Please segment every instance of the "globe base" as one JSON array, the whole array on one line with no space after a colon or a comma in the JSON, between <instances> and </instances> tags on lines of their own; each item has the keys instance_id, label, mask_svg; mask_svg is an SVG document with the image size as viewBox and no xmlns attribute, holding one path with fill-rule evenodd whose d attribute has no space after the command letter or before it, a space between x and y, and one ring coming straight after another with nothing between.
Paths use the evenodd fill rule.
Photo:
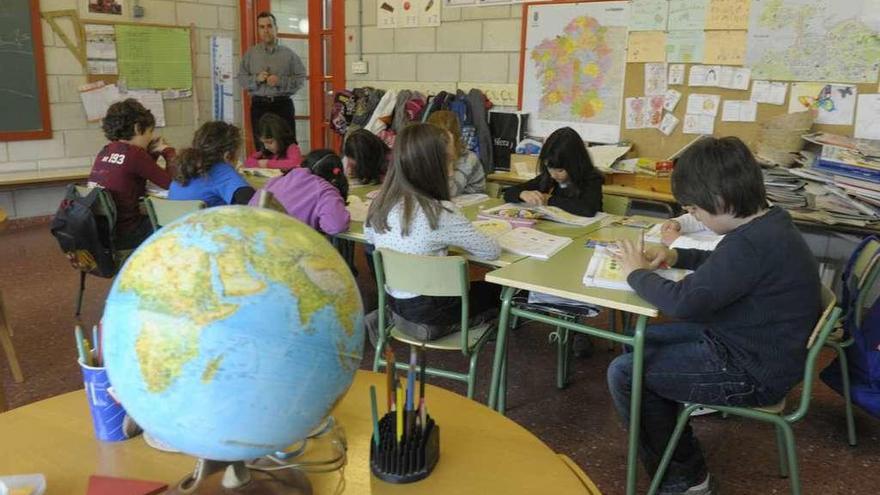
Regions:
<instances>
[{"instance_id":1,"label":"globe base","mask_svg":"<svg viewBox=\"0 0 880 495\"><path fill-rule=\"evenodd\" d=\"M232 462L216 461L204 459L199 459L194 472L182 480L167 495L312 495L311 484L303 472L295 469L282 469L274 471L260 471L247 468L242 461Z\"/></svg>"}]
</instances>

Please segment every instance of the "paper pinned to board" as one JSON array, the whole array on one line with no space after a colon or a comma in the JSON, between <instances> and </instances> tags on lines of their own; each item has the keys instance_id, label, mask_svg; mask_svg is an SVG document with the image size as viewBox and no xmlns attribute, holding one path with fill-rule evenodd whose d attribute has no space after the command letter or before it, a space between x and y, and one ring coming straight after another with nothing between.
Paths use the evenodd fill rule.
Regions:
<instances>
[{"instance_id":1,"label":"paper pinned to board","mask_svg":"<svg viewBox=\"0 0 880 495\"><path fill-rule=\"evenodd\" d=\"M714 131L714 123L715 117L711 115L690 114L686 114L684 119L683 134L692 134L711 135Z\"/></svg>"},{"instance_id":2,"label":"paper pinned to board","mask_svg":"<svg viewBox=\"0 0 880 495\"><path fill-rule=\"evenodd\" d=\"M108 109L113 103L129 98L133 98L137 100L152 113L156 121L156 127L164 127L166 124L165 120L164 103L161 92L149 90L131 90L127 92L120 92L115 84L106 85L102 80L79 87L81 101L85 110L87 121L92 122L100 121L105 116Z\"/></svg>"},{"instance_id":3,"label":"paper pinned to board","mask_svg":"<svg viewBox=\"0 0 880 495\"><path fill-rule=\"evenodd\" d=\"M692 114L707 115L713 117L717 115L720 104L720 95L694 93L689 95L688 94L686 114Z\"/></svg>"},{"instance_id":4,"label":"paper pinned to board","mask_svg":"<svg viewBox=\"0 0 880 495\"><path fill-rule=\"evenodd\" d=\"M667 136L671 135L679 123L679 119L671 113L666 113L663 118L658 128L660 132Z\"/></svg>"},{"instance_id":5,"label":"paper pinned to board","mask_svg":"<svg viewBox=\"0 0 880 495\"><path fill-rule=\"evenodd\" d=\"M666 33L659 31L640 31L629 33L627 47L627 62L633 63L648 62L664 62L666 59L666 53L665 49L666 41Z\"/></svg>"},{"instance_id":6,"label":"paper pinned to board","mask_svg":"<svg viewBox=\"0 0 880 495\"><path fill-rule=\"evenodd\" d=\"M774 82L762 80L755 80L752 84L752 90L750 99L758 103L762 103L778 105L783 105L786 98L788 83L782 82Z\"/></svg>"},{"instance_id":7,"label":"paper pinned to board","mask_svg":"<svg viewBox=\"0 0 880 495\"><path fill-rule=\"evenodd\" d=\"M757 113L757 102L746 100L726 100L723 102L722 117L722 121L735 122L755 122Z\"/></svg>"},{"instance_id":8,"label":"paper pinned to board","mask_svg":"<svg viewBox=\"0 0 880 495\"><path fill-rule=\"evenodd\" d=\"M667 86L667 65L664 63L646 63L644 68L645 72L645 78L644 89L645 95L662 95L666 92Z\"/></svg>"}]
</instances>

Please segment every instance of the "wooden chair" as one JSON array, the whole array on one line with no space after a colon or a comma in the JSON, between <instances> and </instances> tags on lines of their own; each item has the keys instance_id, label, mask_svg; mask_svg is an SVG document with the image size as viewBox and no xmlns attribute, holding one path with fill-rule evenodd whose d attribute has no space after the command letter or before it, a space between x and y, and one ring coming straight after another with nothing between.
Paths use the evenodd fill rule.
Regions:
<instances>
[{"instance_id":1,"label":"wooden chair","mask_svg":"<svg viewBox=\"0 0 880 495\"><path fill-rule=\"evenodd\" d=\"M837 299L831 290L823 286L822 293L823 312L815 326L807 343L808 353L804 369L803 389L797 409L789 414L784 414L785 400L773 405L758 407L739 407L712 405L690 404L684 407L680 413L673 433L668 443L651 484L648 495L654 495L657 491L680 438L692 412L700 407L709 407L725 414L739 416L773 424L776 428L777 444L779 451L780 473L782 477L790 477L791 494L800 495L801 491L794 437L791 425L804 417L809 408L817 358L841 314L841 308L836 306Z\"/></svg>"},{"instance_id":2,"label":"wooden chair","mask_svg":"<svg viewBox=\"0 0 880 495\"><path fill-rule=\"evenodd\" d=\"M145 206L154 231L180 217L192 212L197 211L206 207L205 202L200 200L171 200L149 196L145 198Z\"/></svg>"},{"instance_id":3,"label":"wooden chair","mask_svg":"<svg viewBox=\"0 0 880 495\"><path fill-rule=\"evenodd\" d=\"M413 346L424 346L429 349L459 351L469 359L469 368L467 373L427 367L426 374L461 381L467 383L467 397L473 399L478 356L481 349L498 328L490 321L471 327L468 315L469 304L468 295L470 286L467 261L462 256L423 256L402 253L386 249L377 249L373 254L378 292L379 332L373 366L374 371L387 364L382 356L388 337ZM386 321L386 288L429 296L461 297L460 331L436 339L424 342L404 333ZM406 363L397 363L396 368L407 369Z\"/></svg>"},{"instance_id":4,"label":"wooden chair","mask_svg":"<svg viewBox=\"0 0 880 495\"><path fill-rule=\"evenodd\" d=\"M271 192L265 189L261 189L257 191L258 198L258 202L257 206L286 214L288 213L286 209Z\"/></svg>"},{"instance_id":5,"label":"wooden chair","mask_svg":"<svg viewBox=\"0 0 880 495\"><path fill-rule=\"evenodd\" d=\"M840 366L842 389L845 402L845 410L849 445L855 446L857 442L851 399L848 362L846 355L846 349L855 343L853 335L845 335L841 326L831 334L825 344L836 352ZM848 278L842 282L854 290L873 287L880 278L880 240L873 239L864 247L855 261ZM859 327L864 317L864 310L869 301L871 290L865 290L859 291L859 297L852 305L843 308L844 314L840 319L841 324L849 320Z\"/></svg>"},{"instance_id":6,"label":"wooden chair","mask_svg":"<svg viewBox=\"0 0 880 495\"><path fill-rule=\"evenodd\" d=\"M4 302L2 290L0 293L0 344L2 346L15 383L21 383L23 380L23 376L18 358L12 341L13 331L8 319ZM0 382L0 412L5 411L8 407L4 386ZM6 212L0 207L0 231L5 229L7 217Z\"/></svg>"}]
</instances>

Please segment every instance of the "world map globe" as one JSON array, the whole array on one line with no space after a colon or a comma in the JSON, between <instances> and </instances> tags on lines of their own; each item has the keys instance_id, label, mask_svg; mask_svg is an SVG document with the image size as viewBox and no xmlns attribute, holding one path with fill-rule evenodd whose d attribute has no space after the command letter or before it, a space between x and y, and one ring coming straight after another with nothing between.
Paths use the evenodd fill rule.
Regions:
<instances>
[{"instance_id":1,"label":"world map globe","mask_svg":"<svg viewBox=\"0 0 880 495\"><path fill-rule=\"evenodd\" d=\"M163 227L140 246L125 263L112 286L103 317L104 360L114 393L131 417L152 436L171 447L197 457L221 461L236 461L256 458L282 449L307 436L326 416L349 387L361 361L363 349L363 306L355 281L343 259L321 234L285 214L244 206L224 206L194 212Z\"/></svg>"}]
</instances>

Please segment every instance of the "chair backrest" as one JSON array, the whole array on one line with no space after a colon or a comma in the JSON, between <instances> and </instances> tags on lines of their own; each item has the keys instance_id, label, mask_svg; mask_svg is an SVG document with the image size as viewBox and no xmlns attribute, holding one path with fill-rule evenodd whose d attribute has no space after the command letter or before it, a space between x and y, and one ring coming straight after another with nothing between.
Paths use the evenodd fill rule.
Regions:
<instances>
[{"instance_id":1,"label":"chair backrest","mask_svg":"<svg viewBox=\"0 0 880 495\"><path fill-rule=\"evenodd\" d=\"M115 230L117 217L116 206L111 194L105 189L99 186L89 186L75 185L77 193L81 196L87 196L95 188L99 189L97 204L93 210L95 215L107 217L111 232Z\"/></svg>"},{"instance_id":2,"label":"chair backrest","mask_svg":"<svg viewBox=\"0 0 880 495\"><path fill-rule=\"evenodd\" d=\"M846 308L847 311L854 311L852 322L856 323L860 328L864 315L864 311L866 307L870 306L877 294L876 289L877 280L880 279L880 239L870 239L863 247L853 265L849 276L853 280L847 281L850 288L859 291L857 299L853 303L853 307Z\"/></svg>"},{"instance_id":3,"label":"chair backrest","mask_svg":"<svg viewBox=\"0 0 880 495\"><path fill-rule=\"evenodd\" d=\"M206 207L205 202L200 200L170 200L151 196L145 197L145 203L148 214L153 227L154 231L180 217L192 212L197 211Z\"/></svg>"},{"instance_id":4,"label":"chair backrest","mask_svg":"<svg viewBox=\"0 0 880 495\"><path fill-rule=\"evenodd\" d=\"M271 192L265 189L261 189L257 192L258 198L257 206L286 214L288 213L286 209Z\"/></svg>"},{"instance_id":5,"label":"chair backrest","mask_svg":"<svg viewBox=\"0 0 880 495\"><path fill-rule=\"evenodd\" d=\"M630 204L630 199L627 197L607 194L603 194L602 203L602 210L606 213L619 216L626 216L628 212Z\"/></svg>"},{"instance_id":6,"label":"chair backrest","mask_svg":"<svg viewBox=\"0 0 880 495\"><path fill-rule=\"evenodd\" d=\"M468 354L468 320L469 312L468 295L470 286L466 259L460 256L425 256L402 253L387 249L381 248L374 251L373 256L376 274L379 304L379 328L383 329L385 325L384 315L386 288L428 296L461 296L461 323L462 353Z\"/></svg>"},{"instance_id":7,"label":"chair backrest","mask_svg":"<svg viewBox=\"0 0 880 495\"><path fill-rule=\"evenodd\" d=\"M837 299L833 291L823 285L821 291L823 311L819 318L807 343L808 352L804 372L803 389L799 406L795 411L786 417L788 421L797 421L805 415L808 409L811 397L811 392L815 374L816 361L828 337L840 317L841 309L837 304Z\"/></svg>"},{"instance_id":8,"label":"chair backrest","mask_svg":"<svg viewBox=\"0 0 880 495\"><path fill-rule=\"evenodd\" d=\"M674 212L672 208L669 204L659 201L632 198L629 203L629 206L627 210L627 216L636 215L640 215L652 217L668 219L674 217Z\"/></svg>"},{"instance_id":9,"label":"chair backrest","mask_svg":"<svg viewBox=\"0 0 880 495\"><path fill-rule=\"evenodd\" d=\"M501 184L494 182L486 182L486 186L485 193L491 198L496 198L501 197Z\"/></svg>"}]
</instances>

